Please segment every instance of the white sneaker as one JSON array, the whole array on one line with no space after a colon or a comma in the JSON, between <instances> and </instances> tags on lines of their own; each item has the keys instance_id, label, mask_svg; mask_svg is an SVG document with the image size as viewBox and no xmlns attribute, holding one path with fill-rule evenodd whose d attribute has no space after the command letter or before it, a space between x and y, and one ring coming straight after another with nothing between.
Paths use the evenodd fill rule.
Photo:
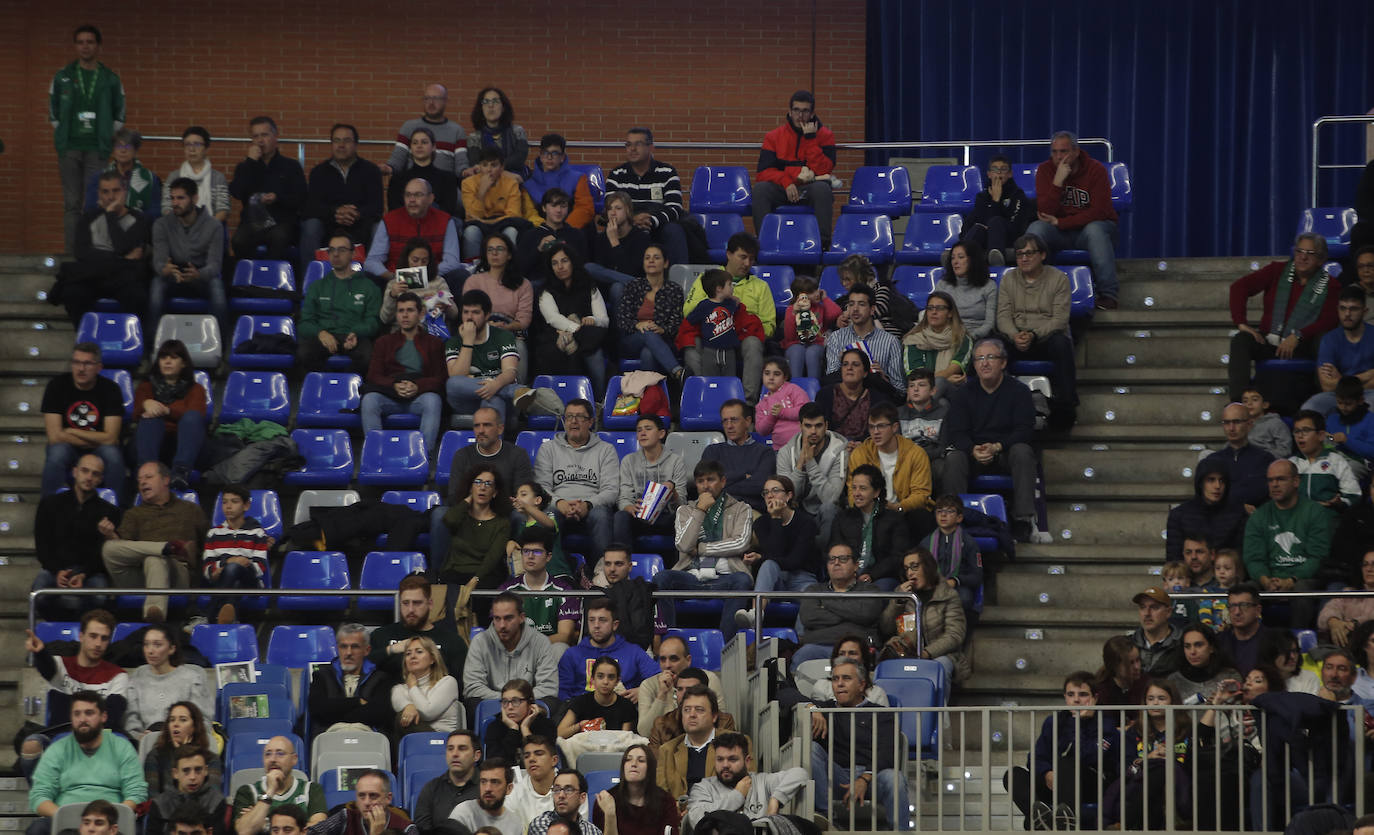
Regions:
<instances>
[{"instance_id":1,"label":"white sneaker","mask_svg":"<svg viewBox=\"0 0 1374 835\"><path fill-rule=\"evenodd\" d=\"M1001 249L994 248L989 250L987 254L989 266L1001 267L1005 265L1005 257Z\"/></svg>"}]
</instances>

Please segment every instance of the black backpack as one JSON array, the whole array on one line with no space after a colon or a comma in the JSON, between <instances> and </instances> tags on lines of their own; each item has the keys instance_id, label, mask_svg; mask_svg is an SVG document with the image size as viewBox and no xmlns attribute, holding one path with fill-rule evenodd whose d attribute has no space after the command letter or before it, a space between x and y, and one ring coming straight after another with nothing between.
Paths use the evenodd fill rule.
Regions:
<instances>
[{"instance_id":1,"label":"black backpack","mask_svg":"<svg viewBox=\"0 0 1374 835\"><path fill-rule=\"evenodd\" d=\"M892 328L904 334L910 331L918 321L919 313L914 303L904 294L888 284L888 297L886 321Z\"/></svg>"},{"instance_id":2,"label":"black backpack","mask_svg":"<svg viewBox=\"0 0 1374 835\"><path fill-rule=\"evenodd\" d=\"M612 584L607 588L606 595L614 605L620 625L619 633L629 642L637 645L647 650L651 647L654 633L653 601L652 597L653 587L642 578L634 577Z\"/></svg>"}]
</instances>

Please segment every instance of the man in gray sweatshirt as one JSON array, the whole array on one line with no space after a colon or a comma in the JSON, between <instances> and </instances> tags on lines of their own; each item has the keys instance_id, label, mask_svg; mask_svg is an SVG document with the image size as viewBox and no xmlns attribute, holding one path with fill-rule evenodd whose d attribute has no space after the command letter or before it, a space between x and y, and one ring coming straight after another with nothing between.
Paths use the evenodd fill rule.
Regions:
<instances>
[{"instance_id":1,"label":"man in gray sweatshirt","mask_svg":"<svg viewBox=\"0 0 1374 835\"><path fill-rule=\"evenodd\" d=\"M557 715L558 677L558 657L547 638L535 629L527 628L520 597L508 591L494 597L491 608L491 625L471 640L462 672L462 693L470 715L474 715L477 703L485 699L500 699L503 686L513 679L523 679L533 685L536 698L549 704L552 715Z\"/></svg>"},{"instance_id":2,"label":"man in gray sweatshirt","mask_svg":"<svg viewBox=\"0 0 1374 835\"><path fill-rule=\"evenodd\" d=\"M229 325L226 293L221 279L224 238L223 225L207 210L197 206L198 186L194 179L181 177L172 181L168 188L173 213L156 219L152 227L154 277L150 285L146 333L155 332L167 297L202 297L208 300L210 312L219 322L222 334L227 334Z\"/></svg>"},{"instance_id":3,"label":"man in gray sweatshirt","mask_svg":"<svg viewBox=\"0 0 1374 835\"><path fill-rule=\"evenodd\" d=\"M398 132L393 150L387 162L380 167L383 174L395 175L410 167L412 161L409 148L411 135L420 127L425 127L433 133L435 144L433 164L436 168L453 173L461 178L463 172L468 166L467 140L465 131L459 123L449 120L445 114L448 92L444 84L428 84L424 89L422 99L424 114L403 123Z\"/></svg>"},{"instance_id":4,"label":"man in gray sweatshirt","mask_svg":"<svg viewBox=\"0 0 1374 835\"><path fill-rule=\"evenodd\" d=\"M588 401L579 397L566 403L563 416L567 430L541 446L535 460L535 478L553 498L553 509L559 521L560 534L579 533L592 537L594 555L588 555L589 560L600 558L612 540L614 515L619 494L619 457L612 446L604 442L592 431L595 419L594 406Z\"/></svg>"},{"instance_id":5,"label":"man in gray sweatshirt","mask_svg":"<svg viewBox=\"0 0 1374 835\"><path fill-rule=\"evenodd\" d=\"M693 785L689 791L682 831L691 831L709 813L721 811L741 814L750 821L779 813L782 805L791 801L811 777L805 768L795 767L772 773L761 772L752 774L747 770L752 761L747 737L737 733L723 733L716 736L714 742L715 776L702 779Z\"/></svg>"}]
</instances>

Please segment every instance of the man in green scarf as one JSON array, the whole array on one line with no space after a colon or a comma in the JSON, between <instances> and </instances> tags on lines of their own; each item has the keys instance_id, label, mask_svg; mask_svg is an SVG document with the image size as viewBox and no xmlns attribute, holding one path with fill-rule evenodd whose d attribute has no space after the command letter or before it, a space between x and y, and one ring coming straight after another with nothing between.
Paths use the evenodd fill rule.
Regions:
<instances>
[{"instance_id":1,"label":"man in green scarf","mask_svg":"<svg viewBox=\"0 0 1374 835\"><path fill-rule=\"evenodd\" d=\"M664 590L716 590L737 591L753 589L753 578L743 559L752 535L752 509L725 492L726 477L723 465L715 460L702 460L696 465L693 475L698 494L697 501L679 506L675 521L675 543L680 558L672 569L661 571L653 579L655 585ZM727 641L737 629L733 615L746 600L725 598L721 619L721 629Z\"/></svg>"}]
</instances>

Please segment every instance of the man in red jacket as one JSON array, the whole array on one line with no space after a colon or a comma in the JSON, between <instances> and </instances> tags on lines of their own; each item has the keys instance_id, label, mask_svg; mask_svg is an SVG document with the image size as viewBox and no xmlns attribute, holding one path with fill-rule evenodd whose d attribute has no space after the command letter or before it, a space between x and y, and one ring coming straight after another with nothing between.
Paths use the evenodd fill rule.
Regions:
<instances>
[{"instance_id":1,"label":"man in red jacket","mask_svg":"<svg viewBox=\"0 0 1374 835\"><path fill-rule=\"evenodd\" d=\"M753 220L756 232L761 229L764 217L782 203L795 204L805 201L813 207L821 232L824 247L829 248L832 228L833 196L830 175L836 163L835 141L831 130L821 124L815 113L815 99L810 91L800 90L792 94L786 121L766 135L762 145L752 197Z\"/></svg>"},{"instance_id":2,"label":"man in red jacket","mask_svg":"<svg viewBox=\"0 0 1374 835\"><path fill-rule=\"evenodd\" d=\"M1052 137L1050 158L1038 166L1036 174L1036 198L1038 219L1029 226L1026 233L1036 235L1053 253L1065 249L1086 249L1089 255L1098 309L1113 310L1117 308L1118 284L1116 275L1115 250L1118 217L1112 205L1109 176L1105 166L1087 155L1078 145L1077 137L1069 131L1058 131Z\"/></svg>"},{"instance_id":3,"label":"man in red jacket","mask_svg":"<svg viewBox=\"0 0 1374 835\"><path fill-rule=\"evenodd\" d=\"M440 424L443 402L441 394L447 376L443 341L428 333L421 325L423 304L417 294L406 292L398 298L396 306L397 331L376 338L366 380L367 391L361 401L360 412L363 431L381 429L383 419L390 414L406 413L419 415L421 432L428 450L433 454Z\"/></svg>"}]
</instances>

